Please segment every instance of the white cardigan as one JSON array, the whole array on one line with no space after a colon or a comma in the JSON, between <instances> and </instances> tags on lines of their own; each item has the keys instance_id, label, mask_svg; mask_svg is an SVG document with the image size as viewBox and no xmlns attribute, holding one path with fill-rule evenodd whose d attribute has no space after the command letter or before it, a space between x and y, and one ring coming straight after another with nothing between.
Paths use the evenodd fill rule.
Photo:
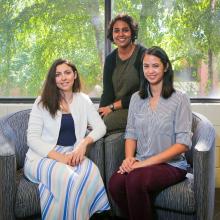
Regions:
<instances>
[{"instance_id":1,"label":"white cardigan","mask_svg":"<svg viewBox=\"0 0 220 220\"><path fill-rule=\"evenodd\" d=\"M27 142L29 149L26 155L30 160L39 159L43 157L47 157L48 154L56 145L58 138L61 124L62 112L58 111L54 119L50 114L49 111L42 107L42 103L38 104L40 100L39 96L35 101L32 108L28 125L27 136ZM90 99L86 94L82 93L73 93L73 100L70 105L70 109L74 122L75 128L76 142L74 145L74 147L85 137L87 130L88 123L92 127L92 131L87 135L92 138L94 142L105 135L106 131L106 127L103 121L99 115Z\"/></svg>"}]
</instances>

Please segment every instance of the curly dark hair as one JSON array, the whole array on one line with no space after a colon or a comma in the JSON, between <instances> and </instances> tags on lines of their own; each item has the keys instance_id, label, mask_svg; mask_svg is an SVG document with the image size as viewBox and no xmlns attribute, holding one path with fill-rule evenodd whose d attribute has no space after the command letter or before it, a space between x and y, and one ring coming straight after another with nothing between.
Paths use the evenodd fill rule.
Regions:
<instances>
[{"instance_id":1,"label":"curly dark hair","mask_svg":"<svg viewBox=\"0 0 220 220\"><path fill-rule=\"evenodd\" d=\"M146 55L151 55L155 56L159 58L163 64L163 65L166 70L163 77L162 94L161 92L162 97L166 99L170 97L175 90L173 84L173 80L174 74L171 63L168 56L165 51L161 48L157 46L153 46L153 47L146 49L144 54L143 55L142 59L142 63L145 56ZM149 97L149 91L151 96L152 95L149 84L148 80L145 77L141 84L139 92L140 97L143 99Z\"/></svg>"},{"instance_id":2,"label":"curly dark hair","mask_svg":"<svg viewBox=\"0 0 220 220\"><path fill-rule=\"evenodd\" d=\"M107 34L107 38L112 42L114 41L113 38L113 28L114 24L118 21L122 21L127 23L131 30L131 39L133 43L137 38L138 36L138 24L135 22L134 21L132 17L126 14L121 14L117 15L115 18L114 17L111 21L108 28Z\"/></svg>"},{"instance_id":3,"label":"curly dark hair","mask_svg":"<svg viewBox=\"0 0 220 220\"><path fill-rule=\"evenodd\" d=\"M63 59L58 59L54 61L54 62L51 66L48 72L46 79L44 83L43 90L42 90L40 103L42 103L43 107L47 109L54 118L58 110L60 110L60 107L61 97L62 99L59 88L57 87L55 78L56 76L56 69L58 65L64 64L68 65L77 76L74 82L72 89L73 92L80 92L81 88L80 78L77 70L76 66L67 60Z\"/></svg>"}]
</instances>

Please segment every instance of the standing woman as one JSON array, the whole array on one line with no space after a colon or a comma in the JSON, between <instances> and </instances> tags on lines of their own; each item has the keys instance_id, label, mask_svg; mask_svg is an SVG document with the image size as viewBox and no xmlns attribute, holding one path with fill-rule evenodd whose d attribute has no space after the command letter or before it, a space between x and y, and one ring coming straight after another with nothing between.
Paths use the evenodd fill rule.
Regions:
<instances>
[{"instance_id":1,"label":"standing woman","mask_svg":"<svg viewBox=\"0 0 220 220\"><path fill-rule=\"evenodd\" d=\"M101 116L102 116L107 127L107 132L124 131L126 126L129 102L132 94L139 90L141 78L143 78L143 70L141 64L141 58L145 48L138 44L135 44L135 40L137 39L138 31L138 25L136 24L131 16L124 14L119 14L110 23L107 35L108 39L116 45L117 47L113 52L106 57L104 68L103 79L103 93L101 97L99 112Z\"/></svg>"},{"instance_id":2,"label":"standing woman","mask_svg":"<svg viewBox=\"0 0 220 220\"><path fill-rule=\"evenodd\" d=\"M80 92L80 80L78 72L75 66L66 60L58 59L52 65L48 73L41 96L36 99L31 112L28 127L27 138L29 149L26 155L24 171L26 177L31 181L39 184L39 189L42 219L61 220L59 219L72 220L88 220L93 213L103 211L109 209L109 204L103 183L98 169L94 163L85 156L88 145L102 137L106 133L106 128L88 96ZM87 136L86 134L88 122L93 129Z\"/></svg>"},{"instance_id":3,"label":"standing woman","mask_svg":"<svg viewBox=\"0 0 220 220\"><path fill-rule=\"evenodd\" d=\"M153 193L157 192L184 179L187 172L187 163L184 154L191 146L191 133L192 115L189 98L183 93L173 88L173 72L171 64L165 51L158 47L152 47L146 51L143 60L143 67L145 80L140 90L132 96L129 108L128 123L126 129L125 140L125 158L118 171L114 173L109 182L109 190L114 200L125 215L131 220L147 219L149 220L153 219L153 205L151 201Z\"/></svg>"}]
</instances>

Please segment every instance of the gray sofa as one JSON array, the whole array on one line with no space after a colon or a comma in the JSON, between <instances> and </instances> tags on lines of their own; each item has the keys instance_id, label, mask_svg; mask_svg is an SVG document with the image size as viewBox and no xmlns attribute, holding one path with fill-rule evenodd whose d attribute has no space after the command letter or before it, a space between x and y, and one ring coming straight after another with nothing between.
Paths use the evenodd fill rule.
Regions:
<instances>
[{"instance_id":1,"label":"gray sofa","mask_svg":"<svg viewBox=\"0 0 220 220\"><path fill-rule=\"evenodd\" d=\"M187 160L191 167L189 168L187 176L185 180L162 191L155 195L154 204L156 212L156 219L163 220L190 220L194 219L199 220L213 220L214 204L215 178L215 131L213 126L207 118L197 113L193 113L193 122L192 127L193 135L192 139L193 147L186 155ZM109 179L114 171L116 171L124 158L124 133L119 133L117 134L113 134L106 137L104 142L105 146L105 180L108 184ZM113 213L118 216L122 216L118 208L110 198Z\"/></svg>"},{"instance_id":2,"label":"gray sofa","mask_svg":"<svg viewBox=\"0 0 220 220\"><path fill-rule=\"evenodd\" d=\"M157 219L170 220L184 220L188 219L207 220L212 220L214 205L215 175L214 176L215 166L214 158L215 146L215 131L211 123L202 115L195 113L193 115L193 124L192 128L193 134L193 146L191 151L187 153L187 159L191 167L187 177L184 181L166 189L156 195L154 203L156 210ZM25 156L28 149L26 142L26 132L30 110L23 110L4 117L0 119L0 220L23 219L40 219L40 207L38 191L38 185L32 183L25 178L23 174L23 168ZM100 170L101 174L105 181L106 185L113 172L117 169L124 157L124 133L116 133L101 139L94 144L88 151L88 156L96 163ZM114 215L121 215L115 204L111 200L112 206L112 211Z\"/></svg>"},{"instance_id":3,"label":"gray sofa","mask_svg":"<svg viewBox=\"0 0 220 220\"><path fill-rule=\"evenodd\" d=\"M23 167L26 153L28 149L26 137L26 133L29 117L30 110L24 110L9 115L4 117L0 119L0 220L24 219L40 219L40 204L38 192L38 185L30 182L24 177L23 172ZM103 178L104 178L104 158L103 139L101 139L90 147L86 155L95 162L98 167Z\"/></svg>"}]
</instances>

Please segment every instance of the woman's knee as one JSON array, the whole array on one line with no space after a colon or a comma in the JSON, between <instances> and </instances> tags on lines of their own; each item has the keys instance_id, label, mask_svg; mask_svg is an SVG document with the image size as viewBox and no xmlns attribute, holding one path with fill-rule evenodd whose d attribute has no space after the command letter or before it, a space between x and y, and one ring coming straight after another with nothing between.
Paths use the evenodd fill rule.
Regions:
<instances>
[{"instance_id":1,"label":"woman's knee","mask_svg":"<svg viewBox=\"0 0 220 220\"><path fill-rule=\"evenodd\" d=\"M143 190L142 182L137 179L136 179L129 177L128 179L127 177L126 184L126 188L128 193L129 191L129 194L134 194L132 193L136 194L142 192Z\"/></svg>"},{"instance_id":2,"label":"woman's knee","mask_svg":"<svg viewBox=\"0 0 220 220\"><path fill-rule=\"evenodd\" d=\"M142 168L135 170L128 174L128 177L126 179L126 186L127 190L131 193L141 193L147 191L148 187L151 183L150 183L151 181L146 174Z\"/></svg>"},{"instance_id":3,"label":"woman's knee","mask_svg":"<svg viewBox=\"0 0 220 220\"><path fill-rule=\"evenodd\" d=\"M109 181L108 186L109 191L111 195L113 195L119 193L119 192L124 190L125 186L125 176L116 172L116 173L113 174Z\"/></svg>"}]
</instances>

